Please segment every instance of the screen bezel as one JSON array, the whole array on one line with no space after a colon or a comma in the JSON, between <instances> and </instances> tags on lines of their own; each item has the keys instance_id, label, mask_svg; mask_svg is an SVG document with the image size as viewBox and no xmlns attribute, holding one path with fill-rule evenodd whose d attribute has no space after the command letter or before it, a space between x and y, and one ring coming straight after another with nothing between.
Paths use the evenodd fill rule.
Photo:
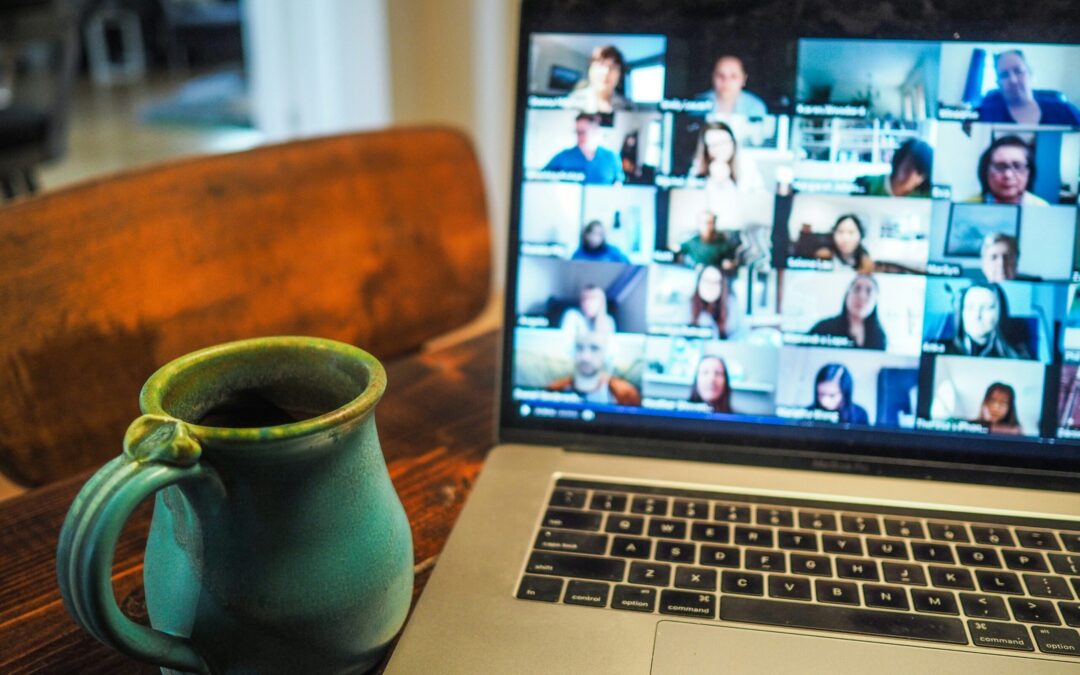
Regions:
<instances>
[{"instance_id":1,"label":"screen bezel","mask_svg":"<svg viewBox=\"0 0 1080 675\"><path fill-rule=\"evenodd\" d=\"M628 416L611 422L525 418L517 414L518 403L511 398L513 352L519 258L524 144L529 75L530 35L536 32L570 33L686 34L697 18L712 12L714 19L732 21L745 14L763 15L769 5L789 7L786 2L742 3L727 2L627 0L523 0L518 49L513 156L504 317L498 396L498 430L500 442L538 443L625 454L958 481L1067 490L1080 490L1080 443L997 440L981 436L942 435L899 431L892 433L847 429L840 433L802 427L707 421L669 426L671 418L645 428L642 416ZM1017 7L1003 2L967 2L945 21L938 15L934 29L910 14L920 11L894 2L879 2L863 10L883 17L908 16L909 20L896 25L882 19L873 30L843 33L827 22L775 14L775 24L758 27L761 35L781 35L783 40L803 38L872 38L971 42L1080 43L1080 28L1043 8ZM1046 378L1059 377L1060 365L1050 365ZM1067 449L1061 457L1048 456L1051 448ZM830 1L817 3L816 11L823 5L850 4Z\"/></svg>"}]
</instances>

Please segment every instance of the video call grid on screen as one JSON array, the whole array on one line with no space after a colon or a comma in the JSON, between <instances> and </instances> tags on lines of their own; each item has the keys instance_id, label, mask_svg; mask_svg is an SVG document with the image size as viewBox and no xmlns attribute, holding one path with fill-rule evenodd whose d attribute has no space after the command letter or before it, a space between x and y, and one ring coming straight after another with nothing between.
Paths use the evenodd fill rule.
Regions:
<instances>
[{"instance_id":1,"label":"video call grid on screen","mask_svg":"<svg viewBox=\"0 0 1080 675\"><path fill-rule=\"evenodd\" d=\"M561 419L591 419L604 412L819 426L885 427L922 433L1073 439L1064 362L1079 361L1080 331L1069 320L1080 262L1077 246L1077 189L1080 178L1080 118L1068 118L1080 97L1080 73L1044 66L1057 55L1080 54L1078 46L881 40L798 39L796 65L722 48L693 62L668 56L673 43L666 35L534 34L531 39L523 150L512 398L556 405ZM1039 66L1044 122L1007 117L1022 67ZM1001 381L974 382L984 372L1002 372Z\"/></svg>"}]
</instances>

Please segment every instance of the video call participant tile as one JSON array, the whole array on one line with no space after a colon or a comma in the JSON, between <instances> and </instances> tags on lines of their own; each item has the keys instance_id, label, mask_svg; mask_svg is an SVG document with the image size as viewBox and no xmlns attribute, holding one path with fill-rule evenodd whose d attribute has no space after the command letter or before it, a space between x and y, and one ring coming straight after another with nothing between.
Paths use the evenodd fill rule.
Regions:
<instances>
[{"instance_id":1,"label":"video call participant tile","mask_svg":"<svg viewBox=\"0 0 1080 675\"><path fill-rule=\"evenodd\" d=\"M517 297L518 326L559 328L571 334L584 331L642 333L646 331L645 310L648 268L617 263L569 261L551 258L523 257L520 261Z\"/></svg>"},{"instance_id":2,"label":"video call participant tile","mask_svg":"<svg viewBox=\"0 0 1080 675\"><path fill-rule=\"evenodd\" d=\"M731 340L747 340L756 335L775 333L779 322L775 308L775 284L766 279L754 281L746 268L721 265L704 265L656 264L650 267L647 306L648 331L652 334Z\"/></svg>"},{"instance_id":3,"label":"video call participant tile","mask_svg":"<svg viewBox=\"0 0 1080 675\"><path fill-rule=\"evenodd\" d=\"M993 368L988 368L985 360L970 357L943 356L933 359L932 391L927 393L930 403L928 417L917 420L917 428L926 430L980 434L1027 436L1039 436L1043 406L1045 367L1037 362L1009 360L994 361Z\"/></svg>"}]
</instances>

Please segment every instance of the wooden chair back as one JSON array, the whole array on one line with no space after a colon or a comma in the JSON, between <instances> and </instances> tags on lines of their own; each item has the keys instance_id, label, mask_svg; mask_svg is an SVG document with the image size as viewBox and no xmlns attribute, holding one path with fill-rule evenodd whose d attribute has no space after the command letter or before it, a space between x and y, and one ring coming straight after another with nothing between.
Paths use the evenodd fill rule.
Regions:
<instances>
[{"instance_id":1,"label":"wooden chair back","mask_svg":"<svg viewBox=\"0 0 1080 675\"><path fill-rule=\"evenodd\" d=\"M481 174L471 144L458 133L436 128L353 134L267 146L240 153L193 158L99 179L0 208L0 463L0 470L23 485L39 485L102 463L118 453L125 428L136 415L139 387L157 367L185 353L223 341L276 334L301 334L332 338L359 345L384 360L417 349L427 340L462 324L480 312L489 297L490 239Z\"/></svg>"}]
</instances>

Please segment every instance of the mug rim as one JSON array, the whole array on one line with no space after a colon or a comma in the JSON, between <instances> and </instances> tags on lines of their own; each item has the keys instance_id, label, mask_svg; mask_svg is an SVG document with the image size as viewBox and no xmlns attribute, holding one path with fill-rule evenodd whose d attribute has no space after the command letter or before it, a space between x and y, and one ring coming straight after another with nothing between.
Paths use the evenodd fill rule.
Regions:
<instances>
[{"instance_id":1,"label":"mug rim","mask_svg":"<svg viewBox=\"0 0 1080 675\"><path fill-rule=\"evenodd\" d=\"M365 350L350 344L326 338L299 336L272 336L238 340L203 348L176 358L162 366L150 376L140 392L139 402L142 413L162 415L177 420L189 428L199 440L233 443L250 443L293 439L335 429L364 417L372 411L384 393L387 381L385 370L379 360ZM337 408L312 418L281 425L261 427L223 427L202 425L178 417L164 408L163 401L170 384L177 375L194 367L234 353L251 351L258 348L290 348L313 349L333 353L361 366L367 371L368 382L359 395Z\"/></svg>"}]
</instances>

